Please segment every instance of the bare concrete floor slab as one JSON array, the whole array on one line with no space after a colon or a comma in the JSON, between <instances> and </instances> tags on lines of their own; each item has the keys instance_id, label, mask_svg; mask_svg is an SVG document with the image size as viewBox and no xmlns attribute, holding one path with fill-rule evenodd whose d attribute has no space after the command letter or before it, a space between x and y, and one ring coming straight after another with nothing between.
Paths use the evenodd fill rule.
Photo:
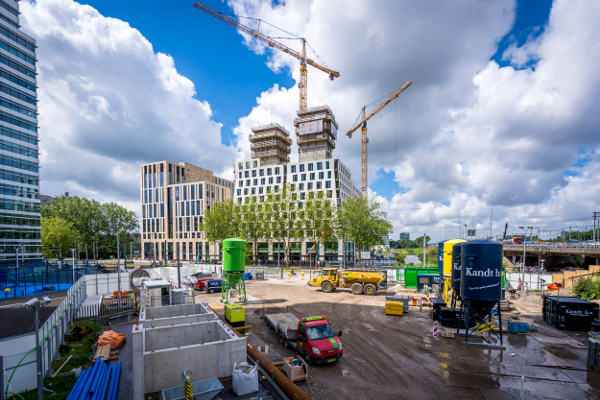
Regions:
<instances>
[{"instance_id":1,"label":"bare concrete floor slab","mask_svg":"<svg viewBox=\"0 0 600 400\"><path fill-rule=\"evenodd\" d=\"M539 331L526 335L504 334L506 350L486 350L462 345L463 338L433 340L430 338L433 322L429 318L429 310L426 306L420 315L418 307L411 307L407 316L388 316L384 314L385 293L381 292L374 296L354 296L347 290L339 289L329 294L308 286L300 279L268 281L249 281L246 285L249 297L255 300L246 306L246 325L252 325L249 343L263 343L269 348L267 357L271 359L294 355L293 351L282 346L274 332L266 327L261 317L263 312L293 312L299 317L324 314L331 322L335 331L342 330L343 359L331 365L309 367L310 383L300 387L313 399L338 399L355 398L379 400L386 399L507 399L519 397L522 376L524 380L525 399L600 399L600 373L586 368L587 346L587 333L559 331L541 322L541 305L527 303L523 316L534 324ZM219 302L220 293L197 292L197 301Z\"/></svg>"}]
</instances>

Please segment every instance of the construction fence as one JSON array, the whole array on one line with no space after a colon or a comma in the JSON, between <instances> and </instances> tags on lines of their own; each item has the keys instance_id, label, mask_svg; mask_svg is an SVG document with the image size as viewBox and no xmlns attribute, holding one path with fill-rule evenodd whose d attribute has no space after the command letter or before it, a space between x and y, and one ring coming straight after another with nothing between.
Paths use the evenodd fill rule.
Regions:
<instances>
[{"instance_id":1,"label":"construction fence","mask_svg":"<svg viewBox=\"0 0 600 400\"><path fill-rule=\"evenodd\" d=\"M129 274L125 273L115 274L84 275L80 277L71 288L67 290L64 299L49 318L42 325L39 330L40 348L42 371L42 378L52 374L51 362L59 357L59 346L64 343L64 335L69 333L69 326L85 313L83 304L92 296L101 296L118 290L120 280L120 289L124 291L130 291ZM37 362L35 332L30 332L22 335L0 339L0 352L3 356L3 361L5 385L9 385L9 392L17 393L37 388ZM8 375L9 382L5 382Z\"/></svg>"}]
</instances>

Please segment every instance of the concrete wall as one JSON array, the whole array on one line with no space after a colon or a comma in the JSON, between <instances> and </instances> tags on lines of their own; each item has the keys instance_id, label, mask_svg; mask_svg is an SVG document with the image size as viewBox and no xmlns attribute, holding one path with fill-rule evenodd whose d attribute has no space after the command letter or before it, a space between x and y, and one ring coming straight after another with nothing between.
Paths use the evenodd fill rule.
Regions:
<instances>
[{"instance_id":1,"label":"concrete wall","mask_svg":"<svg viewBox=\"0 0 600 400\"><path fill-rule=\"evenodd\" d=\"M187 304L157 307L148 307L146 310L146 314L145 319L148 320L166 318L170 318L200 314L213 313L208 308L206 303L191 303Z\"/></svg>"},{"instance_id":2,"label":"concrete wall","mask_svg":"<svg viewBox=\"0 0 600 400\"><path fill-rule=\"evenodd\" d=\"M197 314L186 316L170 318L166 318L153 320L144 320L139 323L142 324L145 329L151 328L155 328L164 326L179 325L201 322L205 322L217 319L216 315L213 313L207 313L203 314Z\"/></svg>"},{"instance_id":3,"label":"concrete wall","mask_svg":"<svg viewBox=\"0 0 600 400\"><path fill-rule=\"evenodd\" d=\"M231 376L235 363L246 361L246 338L240 338L220 320L195 323L187 325L166 326L147 329L137 326L133 328L132 340L133 352L133 400L144 400L144 394L157 392L167 388L178 386L181 382L181 374L183 370L192 371L192 382L215 377L223 378Z\"/></svg>"}]
</instances>

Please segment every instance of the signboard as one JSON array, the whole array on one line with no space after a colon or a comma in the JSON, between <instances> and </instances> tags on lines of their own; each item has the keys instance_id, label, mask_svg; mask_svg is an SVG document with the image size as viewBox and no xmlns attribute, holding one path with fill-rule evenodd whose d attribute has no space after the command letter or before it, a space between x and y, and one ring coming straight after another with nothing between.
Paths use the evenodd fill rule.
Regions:
<instances>
[{"instance_id":1,"label":"signboard","mask_svg":"<svg viewBox=\"0 0 600 400\"><path fill-rule=\"evenodd\" d=\"M333 136L336 141L337 139L337 129L334 124L333 122L329 125L331 125L331 133Z\"/></svg>"},{"instance_id":2,"label":"signboard","mask_svg":"<svg viewBox=\"0 0 600 400\"><path fill-rule=\"evenodd\" d=\"M299 134L301 135L310 134L323 131L323 120L318 120L316 121L306 122L299 124Z\"/></svg>"},{"instance_id":3,"label":"signboard","mask_svg":"<svg viewBox=\"0 0 600 400\"><path fill-rule=\"evenodd\" d=\"M468 229L467 232L467 236L472 237L476 236L476 230L474 229Z\"/></svg>"}]
</instances>

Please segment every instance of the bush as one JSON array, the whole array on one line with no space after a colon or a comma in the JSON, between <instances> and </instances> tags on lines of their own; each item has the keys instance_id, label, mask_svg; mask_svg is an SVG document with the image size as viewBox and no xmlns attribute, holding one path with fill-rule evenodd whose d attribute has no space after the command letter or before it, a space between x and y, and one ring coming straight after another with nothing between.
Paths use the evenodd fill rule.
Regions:
<instances>
[{"instance_id":1,"label":"bush","mask_svg":"<svg viewBox=\"0 0 600 400\"><path fill-rule=\"evenodd\" d=\"M600 279L598 279L598 275L594 277L586 278L579 279L573 287L572 293L574 296L582 298L588 300L595 300L600 299Z\"/></svg>"}]
</instances>

